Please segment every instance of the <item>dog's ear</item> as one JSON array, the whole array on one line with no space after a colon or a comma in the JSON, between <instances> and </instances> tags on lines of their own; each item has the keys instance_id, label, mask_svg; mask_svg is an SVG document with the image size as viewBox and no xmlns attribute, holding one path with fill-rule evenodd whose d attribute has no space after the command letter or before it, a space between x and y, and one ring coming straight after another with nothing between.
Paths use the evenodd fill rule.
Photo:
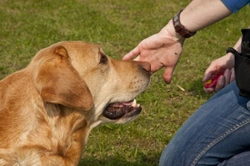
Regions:
<instances>
[{"instance_id":1,"label":"dog's ear","mask_svg":"<svg viewBox=\"0 0 250 166\"><path fill-rule=\"evenodd\" d=\"M84 110L89 110L93 105L93 99L90 91L85 82L71 64L66 48L62 46L57 46L47 49L53 49L45 52L40 52L40 54L50 54L48 55L42 55L43 59L40 63L38 67L38 71L35 78L36 86L44 102L64 105L65 106L79 109Z\"/></svg>"}]
</instances>

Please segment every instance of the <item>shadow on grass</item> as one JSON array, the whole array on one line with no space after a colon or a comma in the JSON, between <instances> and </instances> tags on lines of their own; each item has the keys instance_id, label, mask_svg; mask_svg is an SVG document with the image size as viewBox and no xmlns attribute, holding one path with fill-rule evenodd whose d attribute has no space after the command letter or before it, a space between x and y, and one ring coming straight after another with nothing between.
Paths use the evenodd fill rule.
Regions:
<instances>
[{"instance_id":1,"label":"shadow on grass","mask_svg":"<svg viewBox=\"0 0 250 166\"><path fill-rule=\"evenodd\" d=\"M191 83L190 93L191 91L194 95L198 95L200 96L204 99L208 99L213 95L208 94L204 91L203 86L204 86L202 81L199 79L196 80Z\"/></svg>"},{"instance_id":2,"label":"shadow on grass","mask_svg":"<svg viewBox=\"0 0 250 166\"><path fill-rule=\"evenodd\" d=\"M124 158L118 155L116 156L111 156L104 159L98 159L94 157L84 157L83 155L83 160L82 158L78 166L157 166L159 162L159 158L160 154L155 155L147 156L144 154L140 154L139 157L138 161L128 161ZM124 153L126 153L125 151Z\"/></svg>"}]
</instances>

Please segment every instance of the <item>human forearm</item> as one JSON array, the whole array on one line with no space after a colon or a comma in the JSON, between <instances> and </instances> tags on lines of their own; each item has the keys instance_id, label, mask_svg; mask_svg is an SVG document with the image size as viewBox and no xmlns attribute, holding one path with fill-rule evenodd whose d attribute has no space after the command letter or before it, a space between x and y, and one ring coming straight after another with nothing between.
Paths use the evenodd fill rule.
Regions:
<instances>
[{"instance_id":1,"label":"human forearm","mask_svg":"<svg viewBox=\"0 0 250 166\"><path fill-rule=\"evenodd\" d=\"M184 25L186 29L192 32L197 31L215 23L230 15L232 12L223 4L221 0L193 0L182 12L180 16L180 18L182 25Z\"/></svg>"},{"instance_id":2,"label":"human forearm","mask_svg":"<svg viewBox=\"0 0 250 166\"><path fill-rule=\"evenodd\" d=\"M238 3L238 1L245 1L239 6L244 6L249 0L193 0L182 12L178 14L171 20L170 20L166 26L162 28L160 32L153 35L141 41L136 47L123 57L124 61L125 60L133 59L139 61L148 61L151 65L151 72L153 73L161 69L161 68L165 68L163 76L165 81L170 84L174 69L182 52L183 46L185 39L192 36L194 32L204 28L217 22L228 16L238 9L233 10L222 2L226 1L233 4ZM231 5L231 7L235 7L235 5Z\"/></svg>"},{"instance_id":3,"label":"human forearm","mask_svg":"<svg viewBox=\"0 0 250 166\"><path fill-rule=\"evenodd\" d=\"M193 0L180 14L179 18L180 22L188 31L193 32L197 31L215 23L230 15L232 12L220 1L222 0ZM180 34L176 32L176 27L175 29L173 23L173 19L168 22L168 24L161 30L161 34L166 34L166 31L167 32L173 36L176 41L181 41L185 39L184 37L180 36Z\"/></svg>"},{"instance_id":4,"label":"human forearm","mask_svg":"<svg viewBox=\"0 0 250 166\"><path fill-rule=\"evenodd\" d=\"M239 38L239 39L233 47L233 48L239 52L241 52L241 47L242 37Z\"/></svg>"},{"instance_id":5,"label":"human forearm","mask_svg":"<svg viewBox=\"0 0 250 166\"><path fill-rule=\"evenodd\" d=\"M241 52L241 46L242 40L242 36L241 36L234 46L232 47L239 52L240 54ZM250 25L249 27L246 29L250 29Z\"/></svg>"}]
</instances>

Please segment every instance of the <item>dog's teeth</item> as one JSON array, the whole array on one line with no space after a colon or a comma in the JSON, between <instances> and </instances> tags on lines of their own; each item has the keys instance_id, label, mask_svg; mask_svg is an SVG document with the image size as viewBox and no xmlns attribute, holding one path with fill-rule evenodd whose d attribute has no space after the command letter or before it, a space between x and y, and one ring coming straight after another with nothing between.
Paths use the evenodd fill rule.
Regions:
<instances>
[{"instance_id":1,"label":"dog's teeth","mask_svg":"<svg viewBox=\"0 0 250 166\"><path fill-rule=\"evenodd\" d=\"M137 105L136 99L134 99L132 105L134 107L138 106Z\"/></svg>"}]
</instances>

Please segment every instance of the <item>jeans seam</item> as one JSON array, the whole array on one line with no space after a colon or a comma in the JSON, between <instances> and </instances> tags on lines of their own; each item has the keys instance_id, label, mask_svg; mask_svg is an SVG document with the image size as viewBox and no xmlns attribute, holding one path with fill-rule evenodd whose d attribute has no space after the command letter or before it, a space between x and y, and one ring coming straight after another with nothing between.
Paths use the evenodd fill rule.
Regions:
<instances>
[{"instance_id":1,"label":"jeans seam","mask_svg":"<svg viewBox=\"0 0 250 166\"><path fill-rule=\"evenodd\" d=\"M237 130L238 129L244 126L249 123L250 123L250 119L247 119L242 122L233 126L232 128L226 131L225 132L225 133L220 136L209 144L197 155L193 161L190 166L195 166L205 153L215 145L226 137L230 134Z\"/></svg>"}]
</instances>

